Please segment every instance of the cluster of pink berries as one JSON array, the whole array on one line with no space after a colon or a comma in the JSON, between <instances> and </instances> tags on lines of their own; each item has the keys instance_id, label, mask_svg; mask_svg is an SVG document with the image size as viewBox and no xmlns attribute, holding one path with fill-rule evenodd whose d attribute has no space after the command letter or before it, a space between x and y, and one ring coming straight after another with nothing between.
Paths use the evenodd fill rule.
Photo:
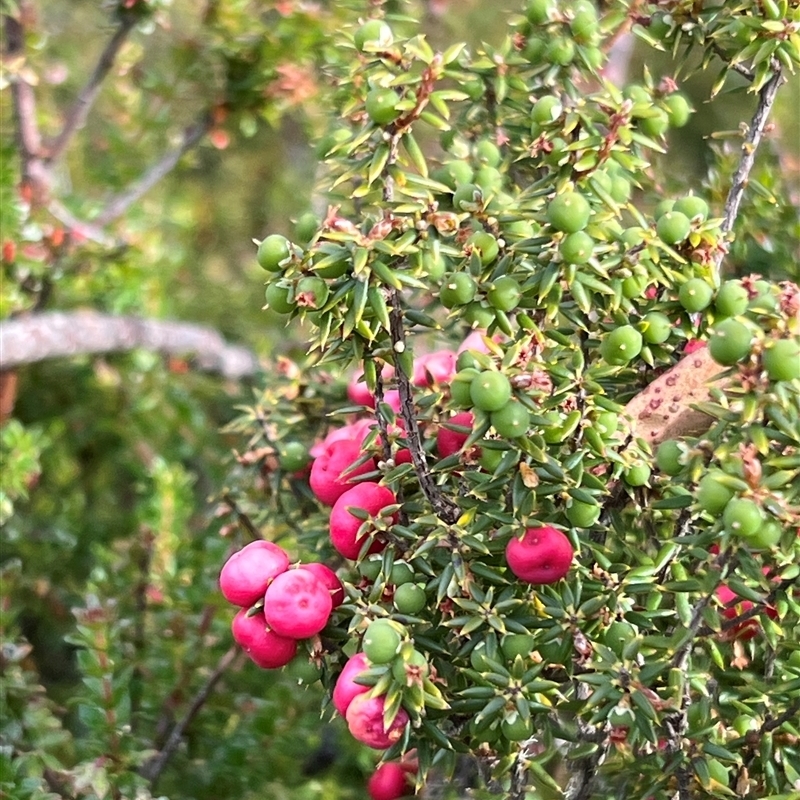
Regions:
<instances>
[{"instance_id":1,"label":"cluster of pink berries","mask_svg":"<svg viewBox=\"0 0 800 800\"><path fill-rule=\"evenodd\" d=\"M291 566L287 553L272 542L260 540L249 544L231 556L221 570L219 581L222 593L227 600L240 608L232 623L233 637L256 665L266 669L281 668L296 656L298 641L318 635L327 624L333 610L344 601L344 588L336 574L323 563L310 563Z\"/></svg>"}]
</instances>

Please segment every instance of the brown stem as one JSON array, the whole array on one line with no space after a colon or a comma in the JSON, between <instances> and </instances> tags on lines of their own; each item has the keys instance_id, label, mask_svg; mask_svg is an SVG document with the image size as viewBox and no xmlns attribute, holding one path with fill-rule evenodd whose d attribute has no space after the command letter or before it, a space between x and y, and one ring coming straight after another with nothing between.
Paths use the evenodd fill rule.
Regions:
<instances>
[{"instance_id":1,"label":"brown stem","mask_svg":"<svg viewBox=\"0 0 800 800\"><path fill-rule=\"evenodd\" d=\"M254 540L262 539L264 538L261 533L246 513L241 510L236 501L227 491L222 496L222 500L231 510L236 516L238 521L248 532L252 536Z\"/></svg>"},{"instance_id":2,"label":"brown stem","mask_svg":"<svg viewBox=\"0 0 800 800\"><path fill-rule=\"evenodd\" d=\"M184 129L180 144L163 155L161 159L145 171L138 180L134 181L127 189L108 202L106 206L94 220L95 225L104 227L120 217L138 200L173 169L184 154L200 142L213 125L213 117L209 111L204 111L196 121Z\"/></svg>"},{"instance_id":3,"label":"brown stem","mask_svg":"<svg viewBox=\"0 0 800 800\"><path fill-rule=\"evenodd\" d=\"M4 370L52 358L125 351L142 348L174 356L192 355L200 369L221 374L228 379L240 379L254 375L260 370L257 356L243 347L227 343L218 332L211 328L189 323L117 316L87 311L70 312L49 312L21 317L0 323L0 345Z\"/></svg>"},{"instance_id":4,"label":"brown stem","mask_svg":"<svg viewBox=\"0 0 800 800\"><path fill-rule=\"evenodd\" d=\"M423 493L433 508L435 514L446 523L453 524L459 517L458 507L452 500L440 492L428 467L421 435L415 413L413 395L410 377L405 372L400 359L395 359L395 372L400 398L400 414L405 423L406 433L413 465ZM390 333L394 351L400 353L405 352L406 346L401 294L398 290L393 290L391 298L392 302L390 310Z\"/></svg>"},{"instance_id":5,"label":"brown stem","mask_svg":"<svg viewBox=\"0 0 800 800\"><path fill-rule=\"evenodd\" d=\"M16 127L15 131L21 163L21 175L23 183L29 185L34 191L34 199L41 195L46 195L49 184L49 177L40 160L41 138L36 117L36 102L33 87L26 79L21 69L17 69L11 80L12 103ZM25 33L24 20L33 14L30 3L21 2L16 17L8 13L3 15L6 33L6 47L5 60L9 63L25 63Z\"/></svg>"},{"instance_id":6,"label":"brown stem","mask_svg":"<svg viewBox=\"0 0 800 800\"><path fill-rule=\"evenodd\" d=\"M110 71L118 53L135 24L135 15L127 14L122 19L114 35L103 50L97 63L86 84L80 92L68 112L62 129L46 148L46 163L53 164L63 155L76 131L82 128L91 109L98 95L104 80Z\"/></svg>"},{"instance_id":7,"label":"brown stem","mask_svg":"<svg viewBox=\"0 0 800 800\"><path fill-rule=\"evenodd\" d=\"M726 199L723 214L723 219L720 227L723 234L728 234L734 226L749 176L755 161L756 151L764 133L769 115L776 98L778 89L784 81L784 77L779 67L776 65L772 76L759 91L759 100L742 147L743 152L742 157L732 179L732 184ZM718 268L724 253L720 253L717 260Z\"/></svg>"},{"instance_id":8,"label":"brown stem","mask_svg":"<svg viewBox=\"0 0 800 800\"><path fill-rule=\"evenodd\" d=\"M240 653L239 647L235 644L223 655L214 670L195 696L186 712L179 722L174 726L162 750L142 769L142 773L154 789L160 777L181 741L186 729L208 699L219 681Z\"/></svg>"}]
</instances>

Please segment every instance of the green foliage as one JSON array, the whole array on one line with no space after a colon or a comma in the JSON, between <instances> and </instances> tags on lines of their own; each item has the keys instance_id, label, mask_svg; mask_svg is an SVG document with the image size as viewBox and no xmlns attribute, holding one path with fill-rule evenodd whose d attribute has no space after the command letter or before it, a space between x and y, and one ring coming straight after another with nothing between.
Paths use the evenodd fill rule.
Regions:
<instances>
[{"instance_id":1,"label":"green foliage","mask_svg":"<svg viewBox=\"0 0 800 800\"><path fill-rule=\"evenodd\" d=\"M329 276L320 302L298 302L289 314L308 326L310 361L272 384L235 426L250 433L249 448L274 453L284 437L323 449L317 438L333 430L357 440L378 468L360 479L380 481L402 500L395 525L374 524L372 535L387 545L381 556L343 568L349 600L334 613L321 642L326 687L355 645L372 661L364 680L385 702L387 724L402 707L412 722L386 759L416 747L422 776L432 767L454 771L460 754L473 753L515 797L524 782L544 796L562 796L553 770L588 771L580 797L606 797L611 790L633 797L789 796L798 775L796 674L791 666L798 627L798 465L800 385L777 351L796 352L798 287L746 277L749 305L728 321L753 331L748 350L721 364L741 363L701 407L708 419L701 436L682 435L665 476L656 469L652 444L627 416L624 405L680 359L689 340L721 336L714 304L735 213L714 194L739 164L722 174L723 155L705 181L683 187L675 206L659 204L658 169L667 165L670 123L683 126L688 108L667 103L676 86L649 76L622 91L598 78L600 37L624 22L624 8L612 8L598 20L594 7L533 3L501 46L434 52L422 35L392 36L387 48L335 65L341 88L337 143L323 153L336 206L271 280L297 299L303 280L334 262L348 267ZM682 63L699 48L704 62L735 52L724 75L746 62L762 105L777 69L793 69L800 52L770 8L745 2L706 9L676 2L638 32ZM287 474L267 459L268 507L255 514L280 541L281 531L303 526L302 542L333 561L327 510L314 500L302 475ZM515 536L544 523L565 532L577 555L566 581L532 587L509 573L504 551ZM420 376L421 355L460 343L472 329L468 355L451 396L450 374ZM393 602L392 567L399 558L410 566L428 604L408 615ZM336 401L337 376L362 372L377 409ZM464 406L474 408L459 450L439 452L436 433ZM492 422L508 403L528 410L524 434ZM585 230L592 244L589 257L564 257L563 238ZM412 651L423 654L429 676L405 683L401 667ZM528 637L528 652L508 656L500 647L510 634ZM374 113L374 93L392 88L392 114ZM739 733L733 721L741 714L754 718L759 741ZM427 155L420 144L438 130L443 156ZM401 645L371 636L377 624L392 625ZM726 499L710 508L711 475L722 485ZM341 426L351 420L374 420L367 434ZM667 320L657 335L642 336L646 320ZM788 254L775 273L796 268ZM383 401L397 389L401 408ZM775 226L767 237L788 242ZM611 413L620 424L599 425Z\"/></svg>"},{"instance_id":2,"label":"green foliage","mask_svg":"<svg viewBox=\"0 0 800 800\"><path fill-rule=\"evenodd\" d=\"M799 207L791 204L790 132L761 143L737 218L727 218L726 199L743 155L743 129L778 68L788 75L798 61L797 12L786 2L602 4L532 0L497 37L479 20L487 43L453 44L413 5L263 5L231 0L204 6L142 1L105 6L46 3L25 59L10 61L2 120L13 124L8 84L33 76L44 134L53 135L91 68L85 31L134 24L86 131L76 138L51 187L68 214L100 219L107 201L160 159L187 125L207 124L214 148L201 147L154 193L146 194L92 242L71 235L64 213L21 182L22 158L9 141L0 155L0 200L4 218L0 317L75 307L205 319L266 353L276 343L298 359L275 357L250 394L186 372L187 365L142 352L21 369L15 416L0 429L3 474L0 674L2 791L10 797L359 798L375 757L357 746L326 702L344 661L362 648L373 660L365 682L386 699L387 722L403 707L413 722L386 758L417 747L421 781L446 778L473 756L509 795L554 798L583 774L583 797L791 797L800 780L798 710L798 416L796 286L772 282L798 278ZM229 554L257 534L279 542L296 561L313 553L339 569L347 600L285 671L264 673L231 650L230 614L217 589L218 570ZM330 431L372 422L360 430L377 479L398 495L396 522L383 518L371 534L388 544L382 553L344 562L328 540L329 515L308 486L308 468ZM726 379L702 406L709 423L700 435L678 435L664 451L632 428L624 406L680 359L688 342L705 339ZM545 585L522 584L507 569L505 546L527 528L547 523L565 534L576 555L567 579ZM630 22L636 35L664 58L619 88L601 77L609 43ZM700 117L714 130L702 174L674 168ZM258 259L268 272L266 322L251 280L264 278L249 241L276 229ZM348 380L361 373L378 411L355 399ZM753 335L732 354L717 342L744 328ZM441 431L462 437L452 454L438 451ZM722 105L736 117L724 131L713 111ZM717 80L704 90L697 76L711 69ZM303 143L315 137L319 166ZM722 275L741 277L733 292Z\"/></svg>"}]
</instances>

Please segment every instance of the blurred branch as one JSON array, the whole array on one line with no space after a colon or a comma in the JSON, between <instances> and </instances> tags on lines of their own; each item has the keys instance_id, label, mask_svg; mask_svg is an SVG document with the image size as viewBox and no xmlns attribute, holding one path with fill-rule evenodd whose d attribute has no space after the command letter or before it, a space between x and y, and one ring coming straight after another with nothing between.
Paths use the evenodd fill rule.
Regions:
<instances>
[{"instance_id":1,"label":"blurred branch","mask_svg":"<svg viewBox=\"0 0 800 800\"><path fill-rule=\"evenodd\" d=\"M123 17L117 30L102 52L94 70L68 112L62 129L47 148L46 162L51 165L62 156L69 144L74 133L82 127L99 93L103 81L111 69L118 53L135 23L134 14L128 14Z\"/></svg>"},{"instance_id":2,"label":"blurred branch","mask_svg":"<svg viewBox=\"0 0 800 800\"><path fill-rule=\"evenodd\" d=\"M158 755L142 769L143 776L150 781L151 787L155 787L160 777L181 741L186 729L208 699L220 679L241 652L238 645L234 645L223 655L216 667L204 684L197 693L182 719L173 728L165 745Z\"/></svg>"},{"instance_id":3,"label":"blurred branch","mask_svg":"<svg viewBox=\"0 0 800 800\"><path fill-rule=\"evenodd\" d=\"M778 89L784 81L784 77L780 69L776 64L774 74L759 91L759 100L742 147L743 152L741 160L732 179L732 184L726 199L721 226L721 231L725 234L731 231L736 220L741 202L755 159L756 152L766 127L768 117L775 101ZM723 253L721 253L717 263L721 262Z\"/></svg>"},{"instance_id":4,"label":"blurred branch","mask_svg":"<svg viewBox=\"0 0 800 800\"><path fill-rule=\"evenodd\" d=\"M95 225L102 227L107 225L121 216L151 188L163 178L175 167L182 156L199 142L211 128L213 124L213 117L209 111L204 111L196 121L184 129L180 143L174 148L163 155L161 159L154 164L137 180L132 183L130 187L116 197L111 199L106 206L93 221Z\"/></svg>"},{"instance_id":5,"label":"blurred branch","mask_svg":"<svg viewBox=\"0 0 800 800\"><path fill-rule=\"evenodd\" d=\"M123 242L118 242L114 238L92 223L80 219L73 215L71 211L58 200L51 199L47 206L47 210L60 222L64 225L70 235L79 237L107 247L123 246Z\"/></svg>"},{"instance_id":6,"label":"blurred branch","mask_svg":"<svg viewBox=\"0 0 800 800\"><path fill-rule=\"evenodd\" d=\"M33 184L35 188L47 187L46 173L40 162L41 139L36 117L36 103L33 87L27 80L25 74L25 37L24 20L33 13L27 2L20 2L16 17L9 13L3 14L6 34L6 50L3 61L12 68L5 71L10 78L13 108L16 124L16 135L22 167L21 171L23 182Z\"/></svg>"},{"instance_id":7,"label":"blurred branch","mask_svg":"<svg viewBox=\"0 0 800 800\"><path fill-rule=\"evenodd\" d=\"M244 347L227 343L216 330L197 324L103 314L91 311L51 312L13 319L0 324L0 354L3 370L52 358L125 351L141 348L175 356L191 355L200 369L221 374L232 380L254 375L260 368L256 355Z\"/></svg>"}]
</instances>

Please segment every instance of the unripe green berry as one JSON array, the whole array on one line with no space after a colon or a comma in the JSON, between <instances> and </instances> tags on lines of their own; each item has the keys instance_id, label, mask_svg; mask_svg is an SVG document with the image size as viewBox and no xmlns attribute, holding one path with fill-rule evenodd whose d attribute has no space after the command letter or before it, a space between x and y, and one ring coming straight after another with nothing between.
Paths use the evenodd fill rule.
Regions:
<instances>
[{"instance_id":1,"label":"unripe green berry","mask_svg":"<svg viewBox=\"0 0 800 800\"><path fill-rule=\"evenodd\" d=\"M694 278L685 282L680 288L678 298L681 305L685 310L691 313L702 311L710 304L714 294L713 288L704 280L700 278Z\"/></svg>"},{"instance_id":2,"label":"unripe green berry","mask_svg":"<svg viewBox=\"0 0 800 800\"><path fill-rule=\"evenodd\" d=\"M557 230L567 233L574 233L582 230L587 226L591 213L591 207L583 195L577 192L565 192L556 196L549 204L547 208L547 220Z\"/></svg>"}]
</instances>

